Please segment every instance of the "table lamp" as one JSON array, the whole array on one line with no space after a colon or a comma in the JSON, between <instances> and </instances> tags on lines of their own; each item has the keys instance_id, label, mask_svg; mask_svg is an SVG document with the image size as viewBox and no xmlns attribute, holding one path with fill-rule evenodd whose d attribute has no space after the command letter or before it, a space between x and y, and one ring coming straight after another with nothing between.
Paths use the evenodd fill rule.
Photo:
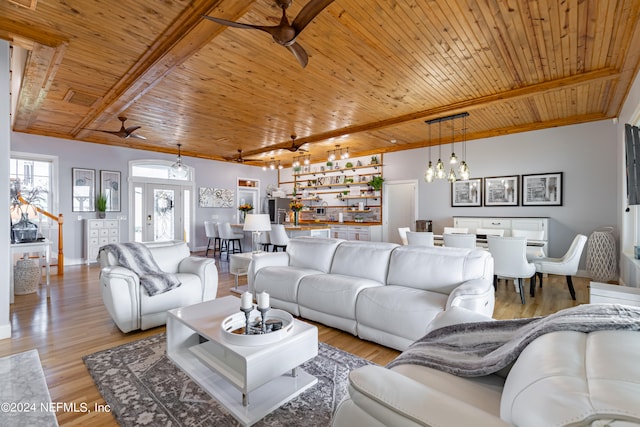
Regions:
<instances>
[{"instance_id":1,"label":"table lamp","mask_svg":"<svg viewBox=\"0 0 640 427\"><path fill-rule=\"evenodd\" d=\"M262 232L271 230L270 216L267 214L247 214L245 220L243 230L252 232L252 241L253 253L259 253L263 251L261 249L260 236Z\"/></svg>"}]
</instances>

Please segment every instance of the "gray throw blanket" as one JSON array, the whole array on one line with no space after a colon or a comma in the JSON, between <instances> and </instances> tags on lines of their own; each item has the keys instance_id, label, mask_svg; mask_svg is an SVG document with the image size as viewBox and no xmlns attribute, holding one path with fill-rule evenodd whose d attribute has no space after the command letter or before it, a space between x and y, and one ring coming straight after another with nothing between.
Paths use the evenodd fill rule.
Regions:
<instances>
[{"instance_id":1,"label":"gray throw blanket","mask_svg":"<svg viewBox=\"0 0 640 427\"><path fill-rule=\"evenodd\" d=\"M553 331L569 331L590 332L604 330L625 330L636 331L640 330L640 308L613 304L587 304L563 310L545 317L457 324L435 329L414 343L405 351L387 365L387 369L402 364L413 364L425 366L460 376L469 377L482 376L497 372L513 363L525 347L539 336Z\"/></svg>"},{"instance_id":2,"label":"gray throw blanket","mask_svg":"<svg viewBox=\"0 0 640 427\"><path fill-rule=\"evenodd\" d=\"M111 244L101 247L100 251L104 250L113 253L120 265L133 271L139 276L140 283L151 297L152 296L163 293L175 288L179 287L181 283L175 274L162 272L160 268L155 261L149 249L144 244L135 242L125 243Z\"/></svg>"}]
</instances>

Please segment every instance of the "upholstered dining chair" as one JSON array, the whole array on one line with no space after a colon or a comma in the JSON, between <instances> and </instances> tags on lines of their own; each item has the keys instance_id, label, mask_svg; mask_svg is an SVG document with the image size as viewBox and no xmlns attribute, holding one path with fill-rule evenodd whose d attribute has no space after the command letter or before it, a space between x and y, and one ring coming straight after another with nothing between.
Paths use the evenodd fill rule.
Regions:
<instances>
[{"instance_id":1,"label":"upholstered dining chair","mask_svg":"<svg viewBox=\"0 0 640 427\"><path fill-rule=\"evenodd\" d=\"M467 227L444 227L443 235L444 234L466 234L469 232Z\"/></svg>"},{"instance_id":2,"label":"upholstered dining chair","mask_svg":"<svg viewBox=\"0 0 640 427\"><path fill-rule=\"evenodd\" d=\"M551 274L565 275L569 291L573 300L576 300L574 287L572 281L572 276L576 274L578 269L580 258L587 240L587 236L578 233L574 239L567 252L560 258L552 258L548 257L538 259L534 261L535 265L536 273L540 282L540 286L542 286L542 278L544 273ZM534 294L535 290L531 289L532 297Z\"/></svg>"},{"instance_id":3,"label":"upholstered dining chair","mask_svg":"<svg viewBox=\"0 0 640 427\"><path fill-rule=\"evenodd\" d=\"M480 228L477 228L476 230L476 234L478 235L491 236L496 236L500 237L504 236L505 229Z\"/></svg>"},{"instance_id":4,"label":"upholstered dining chair","mask_svg":"<svg viewBox=\"0 0 640 427\"><path fill-rule=\"evenodd\" d=\"M213 221L204 221L205 233L208 240L207 247L205 253L205 257L207 257L213 239L213 255L215 258L216 251L220 252L221 248L221 240L218 231L218 224Z\"/></svg>"},{"instance_id":5,"label":"upholstered dining chair","mask_svg":"<svg viewBox=\"0 0 640 427\"><path fill-rule=\"evenodd\" d=\"M407 239L407 244L413 246L417 245L424 246L434 246L434 236L433 232L413 232L409 231L406 233Z\"/></svg>"},{"instance_id":6,"label":"upholstered dining chair","mask_svg":"<svg viewBox=\"0 0 640 427\"><path fill-rule=\"evenodd\" d=\"M504 237L487 235L487 238L489 251L494 259L494 288L497 288L497 283L498 277L503 278L512 278L517 285L521 297L522 305L526 302L525 298L524 281L525 278L531 278L531 287L535 287L535 280L536 266L526 260L526 238L522 237Z\"/></svg>"},{"instance_id":7,"label":"upholstered dining chair","mask_svg":"<svg viewBox=\"0 0 640 427\"><path fill-rule=\"evenodd\" d=\"M512 229L510 234L514 237L525 237L527 241L531 240L535 240L540 241L544 239L544 230L528 230ZM546 255L542 246L527 246L527 258L529 262L533 262L537 259L545 257Z\"/></svg>"},{"instance_id":8,"label":"upholstered dining chair","mask_svg":"<svg viewBox=\"0 0 640 427\"><path fill-rule=\"evenodd\" d=\"M410 228L408 227L399 227L398 230L402 244L405 245L409 244L408 243L407 238L407 232L410 232Z\"/></svg>"},{"instance_id":9,"label":"upholstered dining chair","mask_svg":"<svg viewBox=\"0 0 640 427\"><path fill-rule=\"evenodd\" d=\"M476 248L476 234L471 234L445 233L443 236L443 242L445 247L470 248Z\"/></svg>"},{"instance_id":10,"label":"upholstered dining chair","mask_svg":"<svg viewBox=\"0 0 640 427\"><path fill-rule=\"evenodd\" d=\"M273 252L277 252L280 248L281 249L286 252L286 248L289 241L289 237L286 233L284 225L280 224L272 224L270 234L270 242L273 247Z\"/></svg>"},{"instance_id":11,"label":"upholstered dining chair","mask_svg":"<svg viewBox=\"0 0 640 427\"><path fill-rule=\"evenodd\" d=\"M263 251L268 252L271 245L270 238L270 231L265 231L260 234L260 240L259 242L261 246Z\"/></svg>"},{"instance_id":12,"label":"upholstered dining chair","mask_svg":"<svg viewBox=\"0 0 640 427\"><path fill-rule=\"evenodd\" d=\"M219 225L219 235L221 239L221 246L220 255L222 258L222 253L226 252L228 260L230 253L242 253L242 245L241 243L244 238L244 234L234 233L230 223L226 222Z\"/></svg>"}]
</instances>

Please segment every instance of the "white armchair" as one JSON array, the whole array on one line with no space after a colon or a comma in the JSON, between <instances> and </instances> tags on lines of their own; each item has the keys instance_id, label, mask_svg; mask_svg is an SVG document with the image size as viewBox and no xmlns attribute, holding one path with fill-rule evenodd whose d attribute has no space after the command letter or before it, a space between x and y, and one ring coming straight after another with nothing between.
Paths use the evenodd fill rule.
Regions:
<instances>
[{"instance_id":1,"label":"white armchair","mask_svg":"<svg viewBox=\"0 0 640 427\"><path fill-rule=\"evenodd\" d=\"M560 258L541 258L534 261L535 265L535 269L541 286L542 282L543 273L551 274L566 275L567 285L573 300L575 300L575 290L572 281L572 276L576 274L578 269L580 258L587 240L587 236L578 234L574 239L566 254ZM535 288L532 288L532 296L534 291Z\"/></svg>"},{"instance_id":2,"label":"white armchair","mask_svg":"<svg viewBox=\"0 0 640 427\"><path fill-rule=\"evenodd\" d=\"M216 298L218 283L218 272L213 259L191 256L187 243L180 241L150 242L144 244L149 248L154 260L163 272L176 274L181 285L166 292L152 296L140 284L140 280L137 274L119 264L115 255L108 251L101 250L98 259L101 265L100 284L103 301L111 317L122 332L127 332L139 329L147 329L165 324L168 310L198 303Z\"/></svg>"}]
</instances>

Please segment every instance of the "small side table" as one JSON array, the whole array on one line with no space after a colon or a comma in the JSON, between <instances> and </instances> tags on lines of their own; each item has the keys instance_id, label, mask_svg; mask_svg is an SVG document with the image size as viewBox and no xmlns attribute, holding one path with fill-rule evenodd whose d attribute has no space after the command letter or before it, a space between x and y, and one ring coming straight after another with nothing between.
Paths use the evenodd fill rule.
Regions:
<instances>
[{"instance_id":1,"label":"small side table","mask_svg":"<svg viewBox=\"0 0 640 427\"><path fill-rule=\"evenodd\" d=\"M10 253L13 257L14 254L26 254L34 252L37 252L44 255L45 259L46 283L46 295L47 299L50 298L49 288L50 282L50 250L52 242L46 239L41 241L26 243L18 243L10 245ZM10 269L10 303L14 303L14 277L13 266Z\"/></svg>"},{"instance_id":2,"label":"small side table","mask_svg":"<svg viewBox=\"0 0 640 427\"><path fill-rule=\"evenodd\" d=\"M235 293L241 294L248 289L248 286L244 286L240 287L238 285L239 280L239 276L247 275L248 271L248 268L252 258L252 252L247 252L243 253L229 254L229 273L235 276L235 286L231 291Z\"/></svg>"}]
</instances>

